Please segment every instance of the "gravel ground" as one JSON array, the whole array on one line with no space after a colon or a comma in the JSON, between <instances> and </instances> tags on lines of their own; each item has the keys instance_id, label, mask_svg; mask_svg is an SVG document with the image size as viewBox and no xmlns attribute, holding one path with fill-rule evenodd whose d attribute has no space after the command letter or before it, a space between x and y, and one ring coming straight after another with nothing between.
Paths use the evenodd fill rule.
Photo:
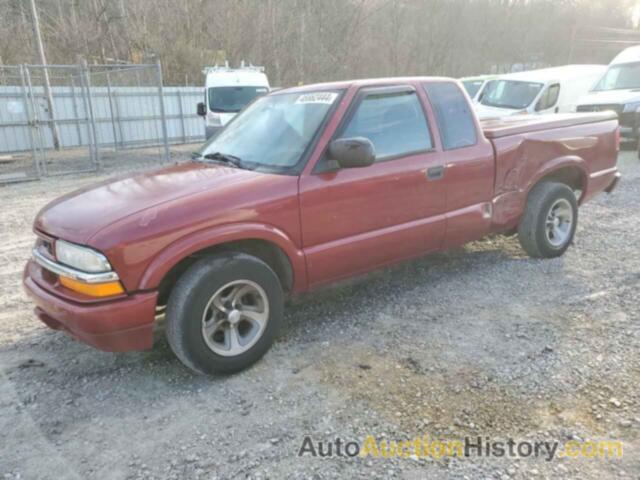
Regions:
<instances>
[{"instance_id":1,"label":"gravel ground","mask_svg":"<svg viewBox=\"0 0 640 480\"><path fill-rule=\"evenodd\" d=\"M33 241L31 222L40 207L60 194L95 181L96 177L66 177L0 188L0 221L4 241L0 247L0 396L0 475L7 479L268 478L469 478L640 478L640 394L640 306L640 165L633 152L622 152L619 164L625 178L612 196L602 195L582 208L575 244L563 258L543 261L527 259L515 239L498 237L477 242L458 250L421 259L292 300L282 334L268 355L248 371L225 377L196 377L179 364L162 338L150 352L121 354L100 353L38 323L20 286L21 271ZM425 435L443 439L482 436L553 441L610 439L624 442L623 459L463 458L442 459L300 458L297 454L307 433L316 441L363 440L366 436L402 440Z\"/></svg>"}]
</instances>

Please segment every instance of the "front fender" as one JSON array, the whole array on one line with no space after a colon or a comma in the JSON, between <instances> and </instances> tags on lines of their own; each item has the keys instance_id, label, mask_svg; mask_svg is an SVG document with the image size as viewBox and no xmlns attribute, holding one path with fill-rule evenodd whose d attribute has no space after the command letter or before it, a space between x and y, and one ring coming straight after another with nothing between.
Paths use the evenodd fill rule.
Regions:
<instances>
[{"instance_id":1,"label":"front fender","mask_svg":"<svg viewBox=\"0 0 640 480\"><path fill-rule=\"evenodd\" d=\"M293 291L301 291L306 289L307 283L306 266L303 253L284 232L272 226L258 223L243 223L220 226L195 232L179 239L169 245L158 255L154 259L147 268L141 278L139 289L144 290L156 289L167 273L184 258L194 253L204 249L225 243L242 240L262 240L270 242L282 249L289 259L293 272Z\"/></svg>"}]
</instances>

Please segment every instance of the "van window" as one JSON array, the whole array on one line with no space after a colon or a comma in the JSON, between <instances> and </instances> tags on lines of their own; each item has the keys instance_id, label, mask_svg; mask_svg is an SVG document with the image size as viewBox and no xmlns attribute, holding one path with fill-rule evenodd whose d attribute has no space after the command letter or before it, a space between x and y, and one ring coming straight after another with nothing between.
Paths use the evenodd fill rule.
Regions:
<instances>
[{"instance_id":1,"label":"van window","mask_svg":"<svg viewBox=\"0 0 640 480\"><path fill-rule=\"evenodd\" d=\"M412 91L408 92L379 94L369 94L362 100L340 136L341 138L358 137L368 138L374 145L377 159L428 150L432 148L431 139L425 116L416 93Z\"/></svg>"},{"instance_id":2,"label":"van window","mask_svg":"<svg viewBox=\"0 0 640 480\"><path fill-rule=\"evenodd\" d=\"M532 103L544 85L541 83L511 80L491 80L487 85L483 91L480 103L486 106L511 109L525 109Z\"/></svg>"},{"instance_id":3,"label":"van window","mask_svg":"<svg viewBox=\"0 0 640 480\"><path fill-rule=\"evenodd\" d=\"M266 94L269 90L265 87L245 86L230 86L228 87L211 87L208 89L209 101L209 109L214 112L222 113L231 112L238 112L254 99L255 97Z\"/></svg>"},{"instance_id":4,"label":"van window","mask_svg":"<svg viewBox=\"0 0 640 480\"><path fill-rule=\"evenodd\" d=\"M593 90L598 91L621 89L633 89L640 88L640 62L620 64L610 66L602 78L597 83Z\"/></svg>"},{"instance_id":5,"label":"van window","mask_svg":"<svg viewBox=\"0 0 640 480\"><path fill-rule=\"evenodd\" d=\"M536 111L540 111L552 108L555 106L558 100L560 89L560 84L554 84L549 86L545 92L543 93L536 106Z\"/></svg>"},{"instance_id":6,"label":"van window","mask_svg":"<svg viewBox=\"0 0 640 480\"><path fill-rule=\"evenodd\" d=\"M433 107L440 131L444 149L448 150L475 145L477 141L475 121L468 102L456 84L449 82L434 82L423 85Z\"/></svg>"}]
</instances>

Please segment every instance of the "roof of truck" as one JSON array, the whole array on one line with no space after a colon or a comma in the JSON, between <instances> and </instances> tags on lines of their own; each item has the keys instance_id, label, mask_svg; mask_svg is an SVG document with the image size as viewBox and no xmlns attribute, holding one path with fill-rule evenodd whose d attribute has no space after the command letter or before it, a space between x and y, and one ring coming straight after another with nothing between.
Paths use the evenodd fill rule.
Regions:
<instances>
[{"instance_id":1,"label":"roof of truck","mask_svg":"<svg viewBox=\"0 0 640 480\"><path fill-rule=\"evenodd\" d=\"M431 81L448 81L457 82L455 78L443 77L415 76L413 77L399 77L377 78L359 79L319 83L286 88L278 91L276 94L281 93L302 92L309 91L347 89L353 86L357 87L380 86L392 85Z\"/></svg>"}]
</instances>

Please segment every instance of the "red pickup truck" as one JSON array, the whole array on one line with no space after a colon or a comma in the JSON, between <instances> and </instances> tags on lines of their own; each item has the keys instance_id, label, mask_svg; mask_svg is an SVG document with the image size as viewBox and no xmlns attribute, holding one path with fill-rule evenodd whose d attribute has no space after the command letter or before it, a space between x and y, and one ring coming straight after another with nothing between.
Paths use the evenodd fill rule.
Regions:
<instances>
[{"instance_id":1,"label":"red pickup truck","mask_svg":"<svg viewBox=\"0 0 640 480\"><path fill-rule=\"evenodd\" d=\"M24 285L35 303L37 316L51 328L64 330L80 340L108 352L152 348L154 329L164 314L169 344L182 363L199 372L233 372L251 365L268 350L282 321L284 297L403 260L463 244L493 233L517 233L523 249L532 257L550 258L561 255L571 243L578 219L578 206L602 191L611 192L617 183L618 122L614 113L514 117L480 124L461 85L452 79L427 77L366 80L321 84L281 90L257 99L204 146L189 163L109 181L65 195L46 206L35 219L36 246L24 272Z\"/></svg>"}]
</instances>

